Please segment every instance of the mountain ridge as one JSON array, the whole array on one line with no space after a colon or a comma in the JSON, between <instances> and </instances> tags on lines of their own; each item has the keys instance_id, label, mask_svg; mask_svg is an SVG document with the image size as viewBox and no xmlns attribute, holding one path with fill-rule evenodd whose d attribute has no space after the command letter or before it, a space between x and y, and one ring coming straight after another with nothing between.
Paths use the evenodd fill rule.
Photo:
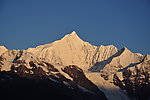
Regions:
<instances>
[{"instance_id":1,"label":"mountain ridge","mask_svg":"<svg viewBox=\"0 0 150 100\"><path fill-rule=\"evenodd\" d=\"M29 48L26 50L10 50L4 47L5 46L0 46L0 72L8 72L8 74L12 72L24 78L33 78L38 76L43 77L48 77L48 80L54 81L59 83L64 84L72 88L76 87L83 88L80 90L87 90L95 93L99 95L106 100L106 98L110 100L129 100L130 97L126 94L132 95L130 92L134 93L133 97L138 98L140 97L136 95L139 91L130 90L126 87L134 88L134 86L129 86L123 82L128 81L128 80L135 85L137 85L135 82L141 80L142 82L137 86L141 87L143 83L147 86L145 90L146 92L148 86L145 84L150 84L149 79L145 83L145 78L147 78L144 73L149 75L150 59L150 55L144 55L137 53L132 53L127 47L123 47L120 51L113 45L103 46L105 45L96 46L84 41L79 37L74 30L71 34L67 34L61 39L48 44L40 45L34 48ZM124 74L128 72L132 73L129 78ZM137 70L141 71L141 76L138 76L138 72ZM133 76L136 80L130 80ZM110 89L116 89L114 91ZM134 74L137 74L135 77ZM136 79L139 78L139 80ZM128 67L131 66L133 67ZM142 89L144 88L139 88Z\"/></svg>"}]
</instances>

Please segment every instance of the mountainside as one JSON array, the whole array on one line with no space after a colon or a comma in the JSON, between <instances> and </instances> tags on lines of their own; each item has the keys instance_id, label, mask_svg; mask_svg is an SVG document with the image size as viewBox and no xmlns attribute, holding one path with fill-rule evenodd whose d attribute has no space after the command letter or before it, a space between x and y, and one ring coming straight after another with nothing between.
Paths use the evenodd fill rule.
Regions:
<instances>
[{"instance_id":1,"label":"mountainside","mask_svg":"<svg viewBox=\"0 0 150 100\"><path fill-rule=\"evenodd\" d=\"M1 94L3 94L4 98L6 94L13 95L11 96L18 94L22 96L28 92L33 94L33 99L39 99L43 98L45 99L50 95L56 99L59 99L56 97L61 97L62 99L85 100L128 100L132 99L139 100L146 100L150 99L150 97L148 94L150 91L150 55L144 55L137 53L133 53L125 47L119 50L113 45L105 46L102 45L98 46L91 45L91 44L80 39L78 35L73 31L72 33L65 36L60 40L47 44L38 46L35 48L30 48L26 50L10 50L3 46L0 46L0 86ZM26 97L32 98L32 96L28 95ZM21 90L24 90L24 92L20 93ZM18 91L15 93L12 91ZM34 95L38 93L38 96Z\"/></svg>"},{"instance_id":2,"label":"mountainside","mask_svg":"<svg viewBox=\"0 0 150 100\"><path fill-rule=\"evenodd\" d=\"M35 48L30 48L26 51L33 53L33 54L39 56L37 57L43 59L43 58L53 64L66 65L74 64L81 67L84 71L85 68L85 70L89 69L89 67L95 64L95 63L106 59L112 55L117 52L117 48L111 45L109 46L103 46L97 47L92 45L87 42L85 42L79 38L77 34L75 32L71 32L73 33L67 35L60 40L56 41L52 43L39 46ZM100 54L101 52L101 56Z\"/></svg>"}]
</instances>

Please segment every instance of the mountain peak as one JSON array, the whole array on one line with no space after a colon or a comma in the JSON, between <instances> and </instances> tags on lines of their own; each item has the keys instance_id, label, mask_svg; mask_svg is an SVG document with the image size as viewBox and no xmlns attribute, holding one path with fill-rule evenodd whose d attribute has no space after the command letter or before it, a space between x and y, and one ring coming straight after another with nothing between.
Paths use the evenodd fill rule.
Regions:
<instances>
[{"instance_id":1,"label":"mountain peak","mask_svg":"<svg viewBox=\"0 0 150 100\"><path fill-rule=\"evenodd\" d=\"M70 32L72 33L65 35L67 36L76 37L80 38L79 37L75 31Z\"/></svg>"},{"instance_id":2,"label":"mountain peak","mask_svg":"<svg viewBox=\"0 0 150 100\"><path fill-rule=\"evenodd\" d=\"M128 50L128 49L125 45L123 48L124 50Z\"/></svg>"},{"instance_id":3,"label":"mountain peak","mask_svg":"<svg viewBox=\"0 0 150 100\"><path fill-rule=\"evenodd\" d=\"M0 48L8 49L5 47L5 46L0 46Z\"/></svg>"},{"instance_id":4,"label":"mountain peak","mask_svg":"<svg viewBox=\"0 0 150 100\"><path fill-rule=\"evenodd\" d=\"M71 31L71 33L64 36L61 40L69 39L74 40L82 40L80 38L74 30L72 33Z\"/></svg>"},{"instance_id":5,"label":"mountain peak","mask_svg":"<svg viewBox=\"0 0 150 100\"><path fill-rule=\"evenodd\" d=\"M122 49L127 52L133 53L128 49L128 48L124 46Z\"/></svg>"},{"instance_id":6,"label":"mountain peak","mask_svg":"<svg viewBox=\"0 0 150 100\"><path fill-rule=\"evenodd\" d=\"M78 34L74 31L73 31L69 34L73 35L77 35Z\"/></svg>"},{"instance_id":7,"label":"mountain peak","mask_svg":"<svg viewBox=\"0 0 150 100\"><path fill-rule=\"evenodd\" d=\"M0 55L6 51L9 50L4 46L0 46Z\"/></svg>"}]
</instances>

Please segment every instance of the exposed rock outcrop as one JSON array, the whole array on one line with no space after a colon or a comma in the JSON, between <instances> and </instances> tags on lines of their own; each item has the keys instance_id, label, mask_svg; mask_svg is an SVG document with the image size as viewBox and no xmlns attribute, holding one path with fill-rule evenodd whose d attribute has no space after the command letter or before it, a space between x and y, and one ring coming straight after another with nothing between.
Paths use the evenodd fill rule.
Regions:
<instances>
[{"instance_id":1,"label":"exposed rock outcrop","mask_svg":"<svg viewBox=\"0 0 150 100\"><path fill-rule=\"evenodd\" d=\"M82 70L83 69L81 69L78 67L74 65L71 65L67 66L63 69L62 70L66 73L71 77L72 77L74 82L79 85L83 87L88 90L90 90L90 91L95 93L95 94L99 95L102 100L107 100L107 99L102 91L99 90L98 87L87 78Z\"/></svg>"},{"instance_id":2,"label":"exposed rock outcrop","mask_svg":"<svg viewBox=\"0 0 150 100\"><path fill-rule=\"evenodd\" d=\"M61 74L54 66L47 62L42 61L40 64L40 67L37 63L37 62L30 61L29 63L30 67L28 67L24 64L26 63L19 63L19 67L14 64L11 66L11 70L9 71L0 71L0 88L2 97L6 95L5 92L7 92L7 95L11 95L12 96L11 99L19 99L21 98L16 98L12 95L15 95L17 92L17 95L22 96L27 93L29 94L24 97L27 98L30 100L31 98L42 99L47 99L46 97L50 96L55 98L55 100L59 100L60 98L64 100L70 100L68 99L77 100L100 100L98 99L105 100L109 100L105 97L104 93L99 90L96 85L94 85L91 81L87 79L82 70L77 67L78 66L73 67L77 70L69 70L68 67L65 67L64 71L70 73L68 73L73 79L74 80L72 81ZM48 68L47 71L44 71L42 67L41 66ZM84 81L74 81L75 80L79 80L79 78L83 78ZM69 74L71 73L75 73L73 75ZM55 96L59 96L60 97L55 97ZM84 87L85 89L81 88ZM15 91L15 92L12 91L16 90ZM7 98L4 99L7 100ZM17 60L16 63L18 62ZM10 86L9 88L7 87ZM42 94L41 92L42 90ZM38 93L38 97L37 95Z\"/></svg>"},{"instance_id":3,"label":"exposed rock outcrop","mask_svg":"<svg viewBox=\"0 0 150 100\"><path fill-rule=\"evenodd\" d=\"M139 100L148 100L146 99L150 98L149 94L150 92L150 60L146 60L141 63L131 67L126 68L126 69L121 72L119 72L115 73L114 78L113 76L114 84L118 86L123 90L126 90L129 96L133 98L135 98Z\"/></svg>"}]
</instances>

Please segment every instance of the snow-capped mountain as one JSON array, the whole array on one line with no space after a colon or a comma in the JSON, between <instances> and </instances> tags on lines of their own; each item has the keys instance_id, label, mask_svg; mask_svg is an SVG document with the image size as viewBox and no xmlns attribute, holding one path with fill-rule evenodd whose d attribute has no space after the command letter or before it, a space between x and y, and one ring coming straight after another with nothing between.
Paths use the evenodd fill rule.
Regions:
<instances>
[{"instance_id":1,"label":"snow-capped mountain","mask_svg":"<svg viewBox=\"0 0 150 100\"><path fill-rule=\"evenodd\" d=\"M103 45L97 46L91 45L91 44L80 39L76 32L73 31L71 34L68 34L61 39L57 41L47 44L38 46L35 48L30 48L26 50L10 50L3 46L0 46L0 87L1 93L4 97L8 94L13 96L16 94L23 96L24 94L28 97L32 98L31 94L39 94L33 97L37 97L38 99L42 98L46 99L46 97L50 96L56 98L61 97L62 99L85 100L128 100L132 99L139 100L149 99L150 97L147 93L150 93L150 55L144 55L137 53L133 53L124 46L120 51L114 45L104 46ZM22 91L25 90L23 94L18 91ZM17 91L15 94L13 91ZM29 93L28 88L30 91Z\"/></svg>"}]
</instances>

